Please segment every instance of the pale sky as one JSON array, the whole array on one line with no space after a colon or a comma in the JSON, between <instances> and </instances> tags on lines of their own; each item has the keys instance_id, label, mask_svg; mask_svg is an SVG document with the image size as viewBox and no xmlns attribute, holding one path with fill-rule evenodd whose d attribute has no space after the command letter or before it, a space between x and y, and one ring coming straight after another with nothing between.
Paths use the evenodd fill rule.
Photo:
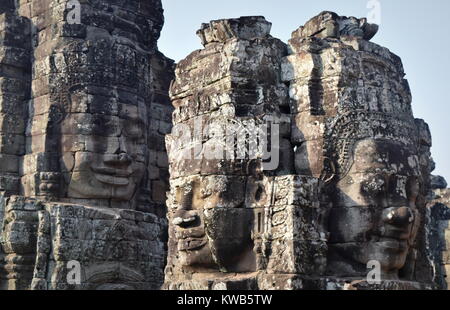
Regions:
<instances>
[{"instance_id":1,"label":"pale sky","mask_svg":"<svg viewBox=\"0 0 450 310\"><path fill-rule=\"evenodd\" d=\"M434 143L432 151L437 167L435 174L444 176L450 184L450 161L447 157L450 150L448 142L450 134L450 106L445 92L450 89L448 78L450 71L450 23L448 17L450 10L450 1L446 0L413 1L409 0L378 0L381 5L381 22L379 31L372 41L386 47L402 58L413 96L413 108L415 117L425 119L430 126ZM162 0L165 11L165 25L159 41L159 48L166 56L178 61L197 49L202 48L200 40L195 33L201 24L216 19L253 15L262 15L273 24L271 34L285 42L289 39L292 32L312 17L325 10L333 11L341 15L361 17L367 17L370 11L367 7L369 0L173 0Z\"/></svg>"}]
</instances>

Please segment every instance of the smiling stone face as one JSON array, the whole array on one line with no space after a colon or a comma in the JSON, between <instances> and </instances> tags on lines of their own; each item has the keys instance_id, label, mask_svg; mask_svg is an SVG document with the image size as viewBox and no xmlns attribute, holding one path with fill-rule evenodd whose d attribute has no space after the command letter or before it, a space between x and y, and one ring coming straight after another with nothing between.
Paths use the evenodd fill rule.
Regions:
<instances>
[{"instance_id":1,"label":"smiling stone face","mask_svg":"<svg viewBox=\"0 0 450 310\"><path fill-rule=\"evenodd\" d=\"M113 98L109 98L85 94L87 105L91 110L95 109L96 102L103 100L110 100L112 109L117 111L116 115L77 113L70 113L62 123L62 162L68 173L67 177L68 185L68 197L73 198L84 198L129 200L133 197L145 171L147 134L148 122L146 117L147 113L145 104L132 105L116 103ZM83 147L79 148L80 143Z\"/></svg>"},{"instance_id":2,"label":"smiling stone face","mask_svg":"<svg viewBox=\"0 0 450 310\"><path fill-rule=\"evenodd\" d=\"M400 269L404 266L408 252L415 238L420 220L417 204L417 200L420 192L419 176L420 176L418 156L406 147L390 141L368 139L357 142L353 153L354 161L347 175L337 182L333 200L333 207L330 214L329 227L331 236L330 243L330 261L329 270L344 276L351 276L357 274L359 270L365 271L366 264L373 259L379 261L385 278L396 278Z\"/></svg>"},{"instance_id":3,"label":"smiling stone face","mask_svg":"<svg viewBox=\"0 0 450 310\"><path fill-rule=\"evenodd\" d=\"M163 136L170 131L172 109L167 95L173 72L173 62L158 51L157 43L164 20L161 0L91 1L69 1L49 0L45 2L45 10L32 12L31 7L42 7L42 0L25 1L2 0L0 6L0 20L2 59L0 63L0 220L10 223L2 231L0 251L6 258L0 262L4 275L0 281L0 289L47 290L121 289L156 290L162 285L166 251L164 244L167 226L164 201L169 179L167 158ZM66 262L75 262L74 270L83 271L71 282L66 274L71 268ZM33 19L46 20L38 26L40 34L50 34L33 39Z\"/></svg>"},{"instance_id":4,"label":"smiling stone face","mask_svg":"<svg viewBox=\"0 0 450 310\"><path fill-rule=\"evenodd\" d=\"M109 204L104 200L112 200L132 204L136 201L138 187L143 179L149 159L148 155L149 120L150 114L149 109L153 85L151 79L150 57L135 44L123 44L123 37L110 37L102 36L93 40L67 45L52 58L56 66L68 72L66 76L58 76L53 96L56 110L63 115L53 123L54 133L60 142L60 161L65 183L63 195L68 199L102 200L95 204ZM79 73L77 66L81 61L87 72Z\"/></svg>"}]
</instances>

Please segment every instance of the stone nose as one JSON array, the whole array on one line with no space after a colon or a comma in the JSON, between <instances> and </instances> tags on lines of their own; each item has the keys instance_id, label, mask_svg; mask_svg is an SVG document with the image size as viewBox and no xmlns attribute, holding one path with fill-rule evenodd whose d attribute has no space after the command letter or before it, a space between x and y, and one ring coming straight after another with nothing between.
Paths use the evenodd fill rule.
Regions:
<instances>
[{"instance_id":1,"label":"stone nose","mask_svg":"<svg viewBox=\"0 0 450 310\"><path fill-rule=\"evenodd\" d=\"M131 163L132 159L130 155L126 153L121 153L118 155L118 159L120 162L128 164Z\"/></svg>"},{"instance_id":2,"label":"stone nose","mask_svg":"<svg viewBox=\"0 0 450 310\"><path fill-rule=\"evenodd\" d=\"M105 163L109 165L129 165L132 163L132 159L131 156L126 153L122 153L118 154L105 156Z\"/></svg>"},{"instance_id":3,"label":"stone nose","mask_svg":"<svg viewBox=\"0 0 450 310\"><path fill-rule=\"evenodd\" d=\"M383 216L384 221L395 226L403 227L408 225L414 222L415 218L414 212L408 207L402 207L398 208L390 208L385 210Z\"/></svg>"}]
</instances>

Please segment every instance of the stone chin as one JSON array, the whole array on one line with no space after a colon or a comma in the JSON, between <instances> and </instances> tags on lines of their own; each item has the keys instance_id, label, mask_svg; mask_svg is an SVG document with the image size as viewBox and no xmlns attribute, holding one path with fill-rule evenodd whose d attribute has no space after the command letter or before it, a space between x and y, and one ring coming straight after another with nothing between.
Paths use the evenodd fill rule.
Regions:
<instances>
[{"instance_id":1,"label":"stone chin","mask_svg":"<svg viewBox=\"0 0 450 310\"><path fill-rule=\"evenodd\" d=\"M121 175L102 174L96 173L92 171L87 171L73 172L71 176L68 191L69 198L90 199L107 199L126 200L130 200L134 197L137 187L138 182L142 177L141 173L135 173L132 175L125 177Z\"/></svg>"},{"instance_id":2,"label":"stone chin","mask_svg":"<svg viewBox=\"0 0 450 310\"><path fill-rule=\"evenodd\" d=\"M375 260L380 262L381 268L383 271L390 272L397 272L405 266L407 255L409 251L408 241L404 240L388 240L386 241L382 241L376 242L369 244L369 252L376 253L375 258L368 257L367 263L371 260Z\"/></svg>"},{"instance_id":3,"label":"stone chin","mask_svg":"<svg viewBox=\"0 0 450 310\"><path fill-rule=\"evenodd\" d=\"M184 248L184 247L188 241L184 240L179 240L178 242L180 261L181 265L185 267L192 267L201 266L207 268L212 268L216 265L212 256L210 248L207 239L203 240L197 240L198 244L202 244L204 245L198 246L194 249L188 249Z\"/></svg>"},{"instance_id":4,"label":"stone chin","mask_svg":"<svg viewBox=\"0 0 450 310\"><path fill-rule=\"evenodd\" d=\"M408 241L386 240L383 241L374 241L363 244L347 243L349 244L329 245L329 252L330 264L328 267L328 272L338 276L346 277L363 276L367 276L367 264L372 261L376 261L380 263L382 274L382 278L386 280L391 279L398 279L398 273L405 265L409 249Z\"/></svg>"},{"instance_id":5,"label":"stone chin","mask_svg":"<svg viewBox=\"0 0 450 310\"><path fill-rule=\"evenodd\" d=\"M366 263L371 260L375 260L379 262L382 270L388 273L392 272L396 273L405 266L410 247L411 241L415 239L415 235L411 232L416 225L411 225L408 232L404 231L400 233L385 234L384 236L377 236L377 241L369 242L366 248L367 254L365 259Z\"/></svg>"},{"instance_id":6,"label":"stone chin","mask_svg":"<svg viewBox=\"0 0 450 310\"><path fill-rule=\"evenodd\" d=\"M205 236L201 237L188 237L184 239L177 239L178 250L180 257L181 265L187 267L200 267L224 270L225 269L233 269L246 252L244 245L249 244L251 241L241 240L236 240L233 242L226 238L213 238Z\"/></svg>"},{"instance_id":7,"label":"stone chin","mask_svg":"<svg viewBox=\"0 0 450 310\"><path fill-rule=\"evenodd\" d=\"M212 241L211 244L206 240L197 240L198 244L205 244L194 249L188 249L180 250L180 244L184 244L185 241L179 241L178 245L179 247L179 254L180 264L185 267L190 267L196 269L197 271L203 268L206 270L219 270L223 272L246 272L248 268L246 265L242 270L242 266L241 260L244 261L248 250L237 247L237 243L230 244L225 241Z\"/></svg>"},{"instance_id":8,"label":"stone chin","mask_svg":"<svg viewBox=\"0 0 450 310\"><path fill-rule=\"evenodd\" d=\"M215 264L210 247L208 238L203 228L201 227L197 227L188 229L178 228L176 239L177 243L177 248L179 253L181 265L185 267L201 266L207 268L211 268L215 266Z\"/></svg>"}]
</instances>

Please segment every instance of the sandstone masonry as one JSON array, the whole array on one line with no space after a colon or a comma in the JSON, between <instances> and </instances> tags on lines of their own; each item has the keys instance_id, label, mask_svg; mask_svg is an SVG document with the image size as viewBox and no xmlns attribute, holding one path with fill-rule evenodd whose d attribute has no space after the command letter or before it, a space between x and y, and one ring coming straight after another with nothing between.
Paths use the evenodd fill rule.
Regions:
<instances>
[{"instance_id":1,"label":"sandstone masonry","mask_svg":"<svg viewBox=\"0 0 450 310\"><path fill-rule=\"evenodd\" d=\"M449 198L446 181L432 174L435 165L431 157L432 136L425 121L413 118L411 94L400 57L370 41L379 29L362 18L340 16L332 12L322 12L294 31L287 44L270 35L271 25L262 15L218 20L203 24L197 33L204 46L176 64L158 51L157 43L164 21L161 0L89 0L72 4L59 0L13 0L0 3L0 289L66 290L77 289L239 289L286 290L446 289L450 262L448 252ZM381 281L374 283L367 278L368 268L378 268ZM80 20L73 23L73 10L79 10Z\"/></svg>"}]
</instances>

